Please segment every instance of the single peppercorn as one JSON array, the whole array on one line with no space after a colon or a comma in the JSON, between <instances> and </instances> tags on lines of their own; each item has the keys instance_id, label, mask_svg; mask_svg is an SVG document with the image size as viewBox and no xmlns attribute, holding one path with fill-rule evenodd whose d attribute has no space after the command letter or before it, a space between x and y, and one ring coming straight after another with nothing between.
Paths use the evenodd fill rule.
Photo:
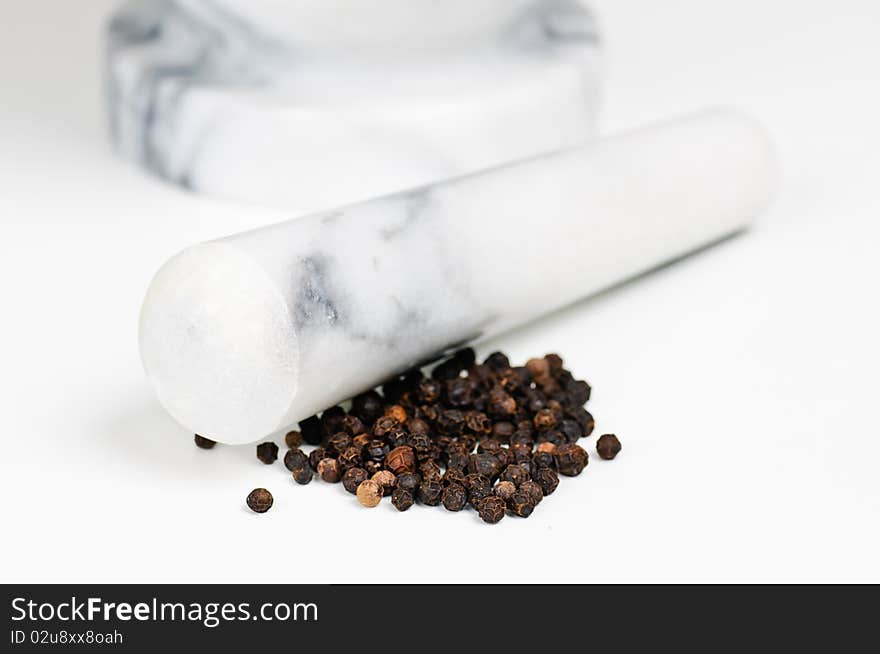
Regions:
<instances>
[{"instance_id":1,"label":"single peppercorn","mask_svg":"<svg viewBox=\"0 0 880 654\"><path fill-rule=\"evenodd\" d=\"M488 397L487 408L488 413L500 417L512 416L516 413L517 405L513 397L501 388L493 388Z\"/></svg>"},{"instance_id":2,"label":"single peppercorn","mask_svg":"<svg viewBox=\"0 0 880 654\"><path fill-rule=\"evenodd\" d=\"M383 413L383 401L381 396L375 391L369 391L353 398L350 414L359 418L366 423L373 424Z\"/></svg>"},{"instance_id":3,"label":"single peppercorn","mask_svg":"<svg viewBox=\"0 0 880 654\"><path fill-rule=\"evenodd\" d=\"M256 454L258 459L265 464L271 464L276 461L279 449L275 443L271 442L266 442L259 444L256 448Z\"/></svg>"},{"instance_id":4,"label":"single peppercorn","mask_svg":"<svg viewBox=\"0 0 880 654\"><path fill-rule=\"evenodd\" d=\"M357 492L357 488L361 483L369 478L368 473L363 468L357 467L352 467L345 472L342 478L342 484L346 491L353 494Z\"/></svg>"},{"instance_id":5,"label":"single peppercorn","mask_svg":"<svg viewBox=\"0 0 880 654\"><path fill-rule=\"evenodd\" d=\"M383 495L387 496L392 494L393 491L396 486L397 478L393 473L387 470L380 470L371 477L372 480L377 482L383 488Z\"/></svg>"},{"instance_id":6,"label":"single peppercorn","mask_svg":"<svg viewBox=\"0 0 880 654\"><path fill-rule=\"evenodd\" d=\"M444 489L440 481L426 480L420 484L417 495L418 500L422 503L429 506L437 506L441 501L442 494Z\"/></svg>"},{"instance_id":7,"label":"single peppercorn","mask_svg":"<svg viewBox=\"0 0 880 654\"><path fill-rule=\"evenodd\" d=\"M301 432L294 430L289 432L285 436L285 442L286 446L290 449L296 449L301 447L303 441Z\"/></svg>"},{"instance_id":8,"label":"single peppercorn","mask_svg":"<svg viewBox=\"0 0 880 654\"><path fill-rule=\"evenodd\" d=\"M536 471L533 479L541 488L544 496L547 496L553 493L557 487L559 482L559 478L555 471L549 468L542 468Z\"/></svg>"},{"instance_id":9,"label":"single peppercorn","mask_svg":"<svg viewBox=\"0 0 880 654\"><path fill-rule=\"evenodd\" d=\"M538 381L547 378L550 374L550 365L546 359L546 358L535 358L527 360L525 367L528 371L534 380Z\"/></svg>"},{"instance_id":10,"label":"single peppercorn","mask_svg":"<svg viewBox=\"0 0 880 654\"><path fill-rule=\"evenodd\" d=\"M292 476L295 482L302 485L310 483L314 474L311 468L307 464L299 467L292 469Z\"/></svg>"},{"instance_id":11,"label":"single peppercorn","mask_svg":"<svg viewBox=\"0 0 880 654\"><path fill-rule=\"evenodd\" d=\"M400 474L404 472L413 472L416 467L416 457L412 448L408 446L399 446L390 451L385 458L385 466L395 474Z\"/></svg>"},{"instance_id":12,"label":"single peppercorn","mask_svg":"<svg viewBox=\"0 0 880 654\"><path fill-rule=\"evenodd\" d=\"M246 501L247 506L253 511L257 513L264 513L272 507L274 502L272 494L266 488L256 488L247 496Z\"/></svg>"},{"instance_id":13,"label":"single peppercorn","mask_svg":"<svg viewBox=\"0 0 880 654\"><path fill-rule=\"evenodd\" d=\"M302 450L295 448L287 451L284 456L283 462L286 468L291 471L297 468L307 467L309 462L308 457Z\"/></svg>"},{"instance_id":14,"label":"single peppercorn","mask_svg":"<svg viewBox=\"0 0 880 654\"><path fill-rule=\"evenodd\" d=\"M516 491L516 487L511 481L499 481L495 486L493 490L494 494L506 502Z\"/></svg>"},{"instance_id":15,"label":"single peppercorn","mask_svg":"<svg viewBox=\"0 0 880 654\"><path fill-rule=\"evenodd\" d=\"M352 437L344 432L339 432L332 435L328 440L326 449L330 452L337 454L341 453L352 444Z\"/></svg>"},{"instance_id":16,"label":"single peppercorn","mask_svg":"<svg viewBox=\"0 0 880 654\"><path fill-rule=\"evenodd\" d=\"M367 479L360 484L357 489L356 494L358 501L364 506L370 508L377 506L380 502L383 495L383 490L379 484L371 479Z\"/></svg>"},{"instance_id":17,"label":"single peppercorn","mask_svg":"<svg viewBox=\"0 0 880 654\"><path fill-rule=\"evenodd\" d=\"M318 465L322 459L326 458L327 454L323 447L316 447L309 455L309 464L313 471L317 471Z\"/></svg>"},{"instance_id":18,"label":"single peppercorn","mask_svg":"<svg viewBox=\"0 0 880 654\"><path fill-rule=\"evenodd\" d=\"M521 464L515 464L507 466L499 478L503 481L508 481L518 486L529 479L530 475L528 469Z\"/></svg>"},{"instance_id":19,"label":"single peppercorn","mask_svg":"<svg viewBox=\"0 0 880 654\"><path fill-rule=\"evenodd\" d=\"M399 424L405 424L408 418L406 410L398 404L395 404L388 407L384 410L384 415L393 419Z\"/></svg>"},{"instance_id":20,"label":"single peppercorn","mask_svg":"<svg viewBox=\"0 0 880 654\"><path fill-rule=\"evenodd\" d=\"M194 442L196 446L202 449L209 449L213 448L216 444L216 442L210 439L204 437L198 434L194 434Z\"/></svg>"},{"instance_id":21,"label":"single peppercorn","mask_svg":"<svg viewBox=\"0 0 880 654\"><path fill-rule=\"evenodd\" d=\"M494 524L498 522L504 517L506 506L505 502L499 497L490 495L479 501L477 505L479 516L483 521L490 524Z\"/></svg>"},{"instance_id":22,"label":"single peppercorn","mask_svg":"<svg viewBox=\"0 0 880 654\"><path fill-rule=\"evenodd\" d=\"M313 445L319 445L322 441L324 437L324 432L323 427L318 417L314 415L298 423L303 440L308 444Z\"/></svg>"},{"instance_id":23,"label":"single peppercorn","mask_svg":"<svg viewBox=\"0 0 880 654\"><path fill-rule=\"evenodd\" d=\"M534 417L534 423L535 427L538 431L545 432L555 427L557 423L557 418L553 411L548 408L537 411Z\"/></svg>"},{"instance_id":24,"label":"single peppercorn","mask_svg":"<svg viewBox=\"0 0 880 654\"><path fill-rule=\"evenodd\" d=\"M518 490L525 493L529 496L531 502L535 506L542 501L544 494L540 485L534 481L530 480L523 483Z\"/></svg>"},{"instance_id":25,"label":"single peppercorn","mask_svg":"<svg viewBox=\"0 0 880 654\"><path fill-rule=\"evenodd\" d=\"M328 483L336 483L340 481L341 477L341 469L337 460L330 458L323 458L319 463L317 467L317 471L322 480Z\"/></svg>"},{"instance_id":26,"label":"single peppercorn","mask_svg":"<svg viewBox=\"0 0 880 654\"><path fill-rule=\"evenodd\" d=\"M489 453L477 453L470 455L468 462L468 471L471 473L479 474L491 480L495 478L500 473L501 467L498 458Z\"/></svg>"},{"instance_id":27,"label":"single peppercorn","mask_svg":"<svg viewBox=\"0 0 880 654\"><path fill-rule=\"evenodd\" d=\"M588 464L589 458L588 453L578 445L573 443L569 443L556 448L554 455L556 463L556 468L560 474L568 476L576 476L580 474Z\"/></svg>"},{"instance_id":28,"label":"single peppercorn","mask_svg":"<svg viewBox=\"0 0 880 654\"><path fill-rule=\"evenodd\" d=\"M533 511L535 507L531 499L530 494L522 491L517 491L507 499L507 505L513 514L525 518L529 517Z\"/></svg>"},{"instance_id":29,"label":"single peppercorn","mask_svg":"<svg viewBox=\"0 0 880 654\"><path fill-rule=\"evenodd\" d=\"M468 494L464 486L458 483L452 483L443 490L442 495L442 505L448 510L453 512L462 510L466 505L468 501Z\"/></svg>"},{"instance_id":30,"label":"single peppercorn","mask_svg":"<svg viewBox=\"0 0 880 654\"><path fill-rule=\"evenodd\" d=\"M429 459L421 464L419 467L420 474L423 480L428 481L439 481L442 477L442 471L439 465L433 460Z\"/></svg>"},{"instance_id":31,"label":"single peppercorn","mask_svg":"<svg viewBox=\"0 0 880 654\"><path fill-rule=\"evenodd\" d=\"M354 438L368 431L368 429L364 422L357 416L353 415L347 415L342 419L340 424L343 431Z\"/></svg>"},{"instance_id":32,"label":"single peppercorn","mask_svg":"<svg viewBox=\"0 0 880 654\"><path fill-rule=\"evenodd\" d=\"M401 512L408 510L414 503L414 497L411 491L401 488L396 488L392 493L391 498L391 502L396 509Z\"/></svg>"},{"instance_id":33,"label":"single peppercorn","mask_svg":"<svg viewBox=\"0 0 880 654\"><path fill-rule=\"evenodd\" d=\"M360 467L363 461L362 456L362 447L352 445L345 449L337 458L343 470L347 470L353 467Z\"/></svg>"},{"instance_id":34,"label":"single peppercorn","mask_svg":"<svg viewBox=\"0 0 880 654\"><path fill-rule=\"evenodd\" d=\"M465 476L464 484L469 496L469 501L476 507L479 501L488 496L493 492L491 483L489 479L481 475L472 473Z\"/></svg>"},{"instance_id":35,"label":"single peppercorn","mask_svg":"<svg viewBox=\"0 0 880 654\"><path fill-rule=\"evenodd\" d=\"M455 468L448 468L443 475L441 480L443 484L447 486L454 483L464 484L465 474L462 470Z\"/></svg>"},{"instance_id":36,"label":"single peppercorn","mask_svg":"<svg viewBox=\"0 0 880 654\"><path fill-rule=\"evenodd\" d=\"M510 362L507 356L501 352L496 351L490 354L484 361L484 365L497 372L504 371L510 367Z\"/></svg>"},{"instance_id":37,"label":"single peppercorn","mask_svg":"<svg viewBox=\"0 0 880 654\"><path fill-rule=\"evenodd\" d=\"M397 477L397 486L412 493L416 493L418 488L422 481L420 475L409 472L404 472Z\"/></svg>"},{"instance_id":38,"label":"single peppercorn","mask_svg":"<svg viewBox=\"0 0 880 654\"><path fill-rule=\"evenodd\" d=\"M605 460L609 460L614 459L621 450L622 446L616 435L612 434L603 434L598 440L596 446L597 451L600 457Z\"/></svg>"},{"instance_id":39,"label":"single peppercorn","mask_svg":"<svg viewBox=\"0 0 880 654\"><path fill-rule=\"evenodd\" d=\"M321 415L320 420L324 434L330 435L343 431L342 423L346 416L346 411L340 406L336 406L326 409Z\"/></svg>"}]
</instances>

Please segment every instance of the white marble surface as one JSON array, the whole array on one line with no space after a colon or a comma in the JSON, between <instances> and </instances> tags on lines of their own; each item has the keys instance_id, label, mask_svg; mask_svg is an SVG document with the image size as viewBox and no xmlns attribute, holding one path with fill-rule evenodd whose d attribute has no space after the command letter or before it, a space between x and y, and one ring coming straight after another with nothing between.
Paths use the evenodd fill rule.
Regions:
<instances>
[{"instance_id":1,"label":"white marble surface","mask_svg":"<svg viewBox=\"0 0 880 654\"><path fill-rule=\"evenodd\" d=\"M331 207L422 184L582 141L593 134L598 99L598 37L592 16L578 0L420 0L257 2L234 0L132 0L124 4L110 23L107 56L107 102L113 137L124 155L162 178L198 192L301 213Z\"/></svg>"},{"instance_id":2,"label":"white marble surface","mask_svg":"<svg viewBox=\"0 0 880 654\"><path fill-rule=\"evenodd\" d=\"M395 374L467 342L482 341L746 227L767 204L775 184L775 165L768 140L758 124L736 113L719 111L686 118L406 192L292 220L187 249L164 266L150 286L140 318L140 343L145 369L164 407L189 430L225 443L254 442L381 383Z\"/></svg>"}]
</instances>

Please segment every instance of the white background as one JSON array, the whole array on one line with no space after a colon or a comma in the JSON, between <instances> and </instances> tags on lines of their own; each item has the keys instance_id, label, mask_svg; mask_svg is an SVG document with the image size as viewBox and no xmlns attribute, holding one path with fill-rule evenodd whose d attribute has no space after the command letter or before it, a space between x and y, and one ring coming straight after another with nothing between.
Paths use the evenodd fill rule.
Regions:
<instances>
[{"instance_id":1,"label":"white background","mask_svg":"<svg viewBox=\"0 0 880 654\"><path fill-rule=\"evenodd\" d=\"M574 371L592 381L598 430L619 433L625 449L615 462L593 461L582 476L564 483L528 520L507 519L491 528L473 515L417 508L399 515L388 502L368 512L338 486L294 486L282 465L262 466L249 446L202 451L157 405L144 379L136 350L136 320L143 293L158 265L182 246L254 226L233 206L193 197L150 178L114 157L104 133L99 71L102 23L113 2L6 2L0 12L0 474L2 486L0 581L835 581L880 581L880 429L878 425L878 296L880 229L880 5L874 2L670 1L596 0L606 51L606 92L601 129L606 133L713 104L736 104L765 122L777 143L784 180L772 209L751 233L493 342L519 360L548 351L561 351ZM272 489L276 508L261 517L244 509L243 498L256 485Z\"/></svg>"}]
</instances>

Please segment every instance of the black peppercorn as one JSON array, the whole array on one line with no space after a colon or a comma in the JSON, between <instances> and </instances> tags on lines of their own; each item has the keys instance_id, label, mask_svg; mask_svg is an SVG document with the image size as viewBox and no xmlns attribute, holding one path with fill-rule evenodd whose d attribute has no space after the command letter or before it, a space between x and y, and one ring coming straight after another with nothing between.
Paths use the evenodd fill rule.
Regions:
<instances>
[{"instance_id":1,"label":"black peppercorn","mask_svg":"<svg viewBox=\"0 0 880 654\"><path fill-rule=\"evenodd\" d=\"M529 479L530 475L528 469L521 464L508 465L499 477L503 481L508 481L518 486Z\"/></svg>"},{"instance_id":2,"label":"black peppercorn","mask_svg":"<svg viewBox=\"0 0 880 654\"><path fill-rule=\"evenodd\" d=\"M523 483L518 490L525 493L529 496L531 503L535 506L542 501L544 494L540 485L534 481L530 480Z\"/></svg>"},{"instance_id":3,"label":"black peppercorn","mask_svg":"<svg viewBox=\"0 0 880 654\"><path fill-rule=\"evenodd\" d=\"M345 472L342 478L342 483L345 490L353 494L357 492L357 488L361 483L369 478L368 473L363 468L357 467L352 467Z\"/></svg>"},{"instance_id":4,"label":"black peppercorn","mask_svg":"<svg viewBox=\"0 0 880 654\"><path fill-rule=\"evenodd\" d=\"M490 480L495 478L500 472L500 464L497 457L489 453L478 453L470 455L468 462L468 472L482 475Z\"/></svg>"},{"instance_id":5,"label":"black peppercorn","mask_svg":"<svg viewBox=\"0 0 880 654\"><path fill-rule=\"evenodd\" d=\"M438 464L434 461L429 459L420 464L419 471L423 480L428 481L439 481L442 476L442 471Z\"/></svg>"},{"instance_id":6,"label":"black peppercorn","mask_svg":"<svg viewBox=\"0 0 880 654\"><path fill-rule=\"evenodd\" d=\"M318 417L314 415L298 423L303 440L308 444L313 445L318 445L323 441L324 435L323 427Z\"/></svg>"},{"instance_id":7,"label":"black peppercorn","mask_svg":"<svg viewBox=\"0 0 880 654\"><path fill-rule=\"evenodd\" d=\"M576 476L580 474L587 465L589 460L588 453L578 445L573 443L557 446L553 455L555 459L558 472L567 476Z\"/></svg>"},{"instance_id":8,"label":"black peppercorn","mask_svg":"<svg viewBox=\"0 0 880 654\"><path fill-rule=\"evenodd\" d=\"M265 464L270 464L276 462L279 449L275 443L271 442L266 442L259 444L256 448L256 454L258 459Z\"/></svg>"},{"instance_id":9,"label":"black peppercorn","mask_svg":"<svg viewBox=\"0 0 880 654\"><path fill-rule=\"evenodd\" d=\"M602 459L609 460L614 459L621 450L622 446L618 438L613 434L604 434L598 440L596 446L597 452Z\"/></svg>"},{"instance_id":10,"label":"black peppercorn","mask_svg":"<svg viewBox=\"0 0 880 654\"><path fill-rule=\"evenodd\" d=\"M332 435L327 442L327 451L335 454L339 454L352 444L352 437L344 432L339 432Z\"/></svg>"},{"instance_id":11,"label":"black peppercorn","mask_svg":"<svg viewBox=\"0 0 880 654\"><path fill-rule=\"evenodd\" d=\"M510 367L510 362L508 358L505 354L496 351L492 353L484 360L484 364L494 371L499 372L506 370Z\"/></svg>"},{"instance_id":12,"label":"black peppercorn","mask_svg":"<svg viewBox=\"0 0 880 654\"><path fill-rule=\"evenodd\" d=\"M442 477L441 481L447 486L453 483L458 483L464 485L465 473L461 470L457 468L448 468Z\"/></svg>"},{"instance_id":13,"label":"black peppercorn","mask_svg":"<svg viewBox=\"0 0 880 654\"><path fill-rule=\"evenodd\" d=\"M488 397L487 409L488 413L498 417L503 417L515 415L517 407L516 402L505 390L500 388L493 388Z\"/></svg>"},{"instance_id":14,"label":"black peppercorn","mask_svg":"<svg viewBox=\"0 0 880 654\"><path fill-rule=\"evenodd\" d=\"M264 513L272 507L274 501L271 493L266 488L256 488L247 496L246 501L247 506L253 511L259 513Z\"/></svg>"},{"instance_id":15,"label":"black peppercorn","mask_svg":"<svg viewBox=\"0 0 880 654\"><path fill-rule=\"evenodd\" d=\"M520 517L526 518L530 516L535 507L531 499L531 497L527 492L517 491L507 499L507 505L511 512Z\"/></svg>"},{"instance_id":16,"label":"black peppercorn","mask_svg":"<svg viewBox=\"0 0 880 654\"><path fill-rule=\"evenodd\" d=\"M307 455L299 449L291 449L286 452L283 461L286 468L291 471L297 468L308 466L309 461Z\"/></svg>"},{"instance_id":17,"label":"black peppercorn","mask_svg":"<svg viewBox=\"0 0 880 654\"><path fill-rule=\"evenodd\" d=\"M378 462L383 462L389 451L388 447L382 440L374 439L369 442L365 451L365 456L370 460Z\"/></svg>"},{"instance_id":18,"label":"black peppercorn","mask_svg":"<svg viewBox=\"0 0 880 654\"><path fill-rule=\"evenodd\" d=\"M304 485L310 483L313 477L313 470L307 465L306 465L292 469L292 474L294 481L299 484Z\"/></svg>"},{"instance_id":19,"label":"black peppercorn","mask_svg":"<svg viewBox=\"0 0 880 654\"><path fill-rule=\"evenodd\" d=\"M346 415L341 421L341 427L343 431L354 438L368 431L368 430L364 422L358 416L352 415Z\"/></svg>"},{"instance_id":20,"label":"black peppercorn","mask_svg":"<svg viewBox=\"0 0 880 654\"><path fill-rule=\"evenodd\" d=\"M444 488L440 481L436 481L426 480L421 483L418 490L417 497L420 502L429 506L436 506L440 504L441 499Z\"/></svg>"},{"instance_id":21,"label":"black peppercorn","mask_svg":"<svg viewBox=\"0 0 880 654\"><path fill-rule=\"evenodd\" d=\"M366 423L371 424L383 414L383 401L381 396L375 391L368 391L352 399L352 405L349 413L356 416Z\"/></svg>"},{"instance_id":22,"label":"black peppercorn","mask_svg":"<svg viewBox=\"0 0 880 654\"><path fill-rule=\"evenodd\" d=\"M399 475L398 474L397 483L398 488L402 488L411 492L412 493L416 493L421 482L421 478L418 474L406 472Z\"/></svg>"},{"instance_id":23,"label":"black peppercorn","mask_svg":"<svg viewBox=\"0 0 880 654\"><path fill-rule=\"evenodd\" d=\"M327 409L322 413L320 420L324 434L335 434L344 430L342 424L347 414L343 408L339 406L335 406Z\"/></svg>"},{"instance_id":24,"label":"black peppercorn","mask_svg":"<svg viewBox=\"0 0 880 654\"><path fill-rule=\"evenodd\" d=\"M506 505L504 501L499 497L490 495L480 500L477 505L477 509L480 517L484 522L491 524L497 523L504 517Z\"/></svg>"},{"instance_id":25,"label":"black peppercorn","mask_svg":"<svg viewBox=\"0 0 880 654\"><path fill-rule=\"evenodd\" d=\"M313 471L317 471L318 464L322 459L326 458L327 454L323 447L316 447L309 455L309 464Z\"/></svg>"},{"instance_id":26,"label":"black peppercorn","mask_svg":"<svg viewBox=\"0 0 880 654\"><path fill-rule=\"evenodd\" d=\"M362 448L358 446L353 445L346 448L337 458L343 470L347 470L353 467L360 467L362 464Z\"/></svg>"},{"instance_id":27,"label":"black peppercorn","mask_svg":"<svg viewBox=\"0 0 880 654\"><path fill-rule=\"evenodd\" d=\"M465 476L464 485L468 492L470 502L475 506L481 500L489 495L493 492L490 480L484 476L472 473Z\"/></svg>"},{"instance_id":28,"label":"black peppercorn","mask_svg":"<svg viewBox=\"0 0 880 654\"><path fill-rule=\"evenodd\" d=\"M584 405L589 401L591 394L591 387L586 381L580 380L574 380L574 381L566 385L565 388L570 403L574 405Z\"/></svg>"},{"instance_id":29,"label":"black peppercorn","mask_svg":"<svg viewBox=\"0 0 880 654\"><path fill-rule=\"evenodd\" d=\"M541 488L544 496L547 496L553 493L557 487L559 482L558 476L555 471L549 468L542 468L537 470L533 479Z\"/></svg>"},{"instance_id":30,"label":"black peppercorn","mask_svg":"<svg viewBox=\"0 0 880 654\"><path fill-rule=\"evenodd\" d=\"M203 449L209 449L213 448L216 444L216 442L212 440L199 435L200 434L194 434L194 441L196 446Z\"/></svg>"},{"instance_id":31,"label":"black peppercorn","mask_svg":"<svg viewBox=\"0 0 880 654\"><path fill-rule=\"evenodd\" d=\"M414 497L411 491L398 487L392 492L391 499L392 504L397 510L402 512L408 510L414 503Z\"/></svg>"},{"instance_id":32,"label":"black peppercorn","mask_svg":"<svg viewBox=\"0 0 880 654\"><path fill-rule=\"evenodd\" d=\"M443 386L438 380L425 378L419 384L417 390L417 396L422 404L434 404L439 400L441 395Z\"/></svg>"},{"instance_id":33,"label":"black peppercorn","mask_svg":"<svg viewBox=\"0 0 880 654\"><path fill-rule=\"evenodd\" d=\"M383 469L383 464L379 462L371 460L366 460L361 466L372 476L377 472Z\"/></svg>"},{"instance_id":34,"label":"black peppercorn","mask_svg":"<svg viewBox=\"0 0 880 654\"><path fill-rule=\"evenodd\" d=\"M442 503L445 508L450 511L459 511L463 509L467 503L468 499L468 494L464 486L458 483L452 483L443 490L442 495Z\"/></svg>"},{"instance_id":35,"label":"black peppercorn","mask_svg":"<svg viewBox=\"0 0 880 654\"><path fill-rule=\"evenodd\" d=\"M557 423L556 415L549 409L542 409L537 412L534 417L534 424L536 429L542 432L545 432L555 427Z\"/></svg>"}]
</instances>

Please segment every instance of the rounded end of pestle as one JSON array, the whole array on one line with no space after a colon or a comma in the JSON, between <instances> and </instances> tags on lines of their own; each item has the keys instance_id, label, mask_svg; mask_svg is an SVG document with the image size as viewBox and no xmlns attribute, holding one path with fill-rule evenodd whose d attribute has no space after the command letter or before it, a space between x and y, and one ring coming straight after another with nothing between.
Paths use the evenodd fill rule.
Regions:
<instances>
[{"instance_id":1,"label":"rounded end of pestle","mask_svg":"<svg viewBox=\"0 0 880 654\"><path fill-rule=\"evenodd\" d=\"M280 429L296 392L299 356L292 318L287 303L264 270L254 260L228 244L213 242L189 248L170 259L157 273L148 290L141 312L139 330L140 353L146 373L162 405L180 423L194 433L228 444L248 443Z\"/></svg>"}]
</instances>

